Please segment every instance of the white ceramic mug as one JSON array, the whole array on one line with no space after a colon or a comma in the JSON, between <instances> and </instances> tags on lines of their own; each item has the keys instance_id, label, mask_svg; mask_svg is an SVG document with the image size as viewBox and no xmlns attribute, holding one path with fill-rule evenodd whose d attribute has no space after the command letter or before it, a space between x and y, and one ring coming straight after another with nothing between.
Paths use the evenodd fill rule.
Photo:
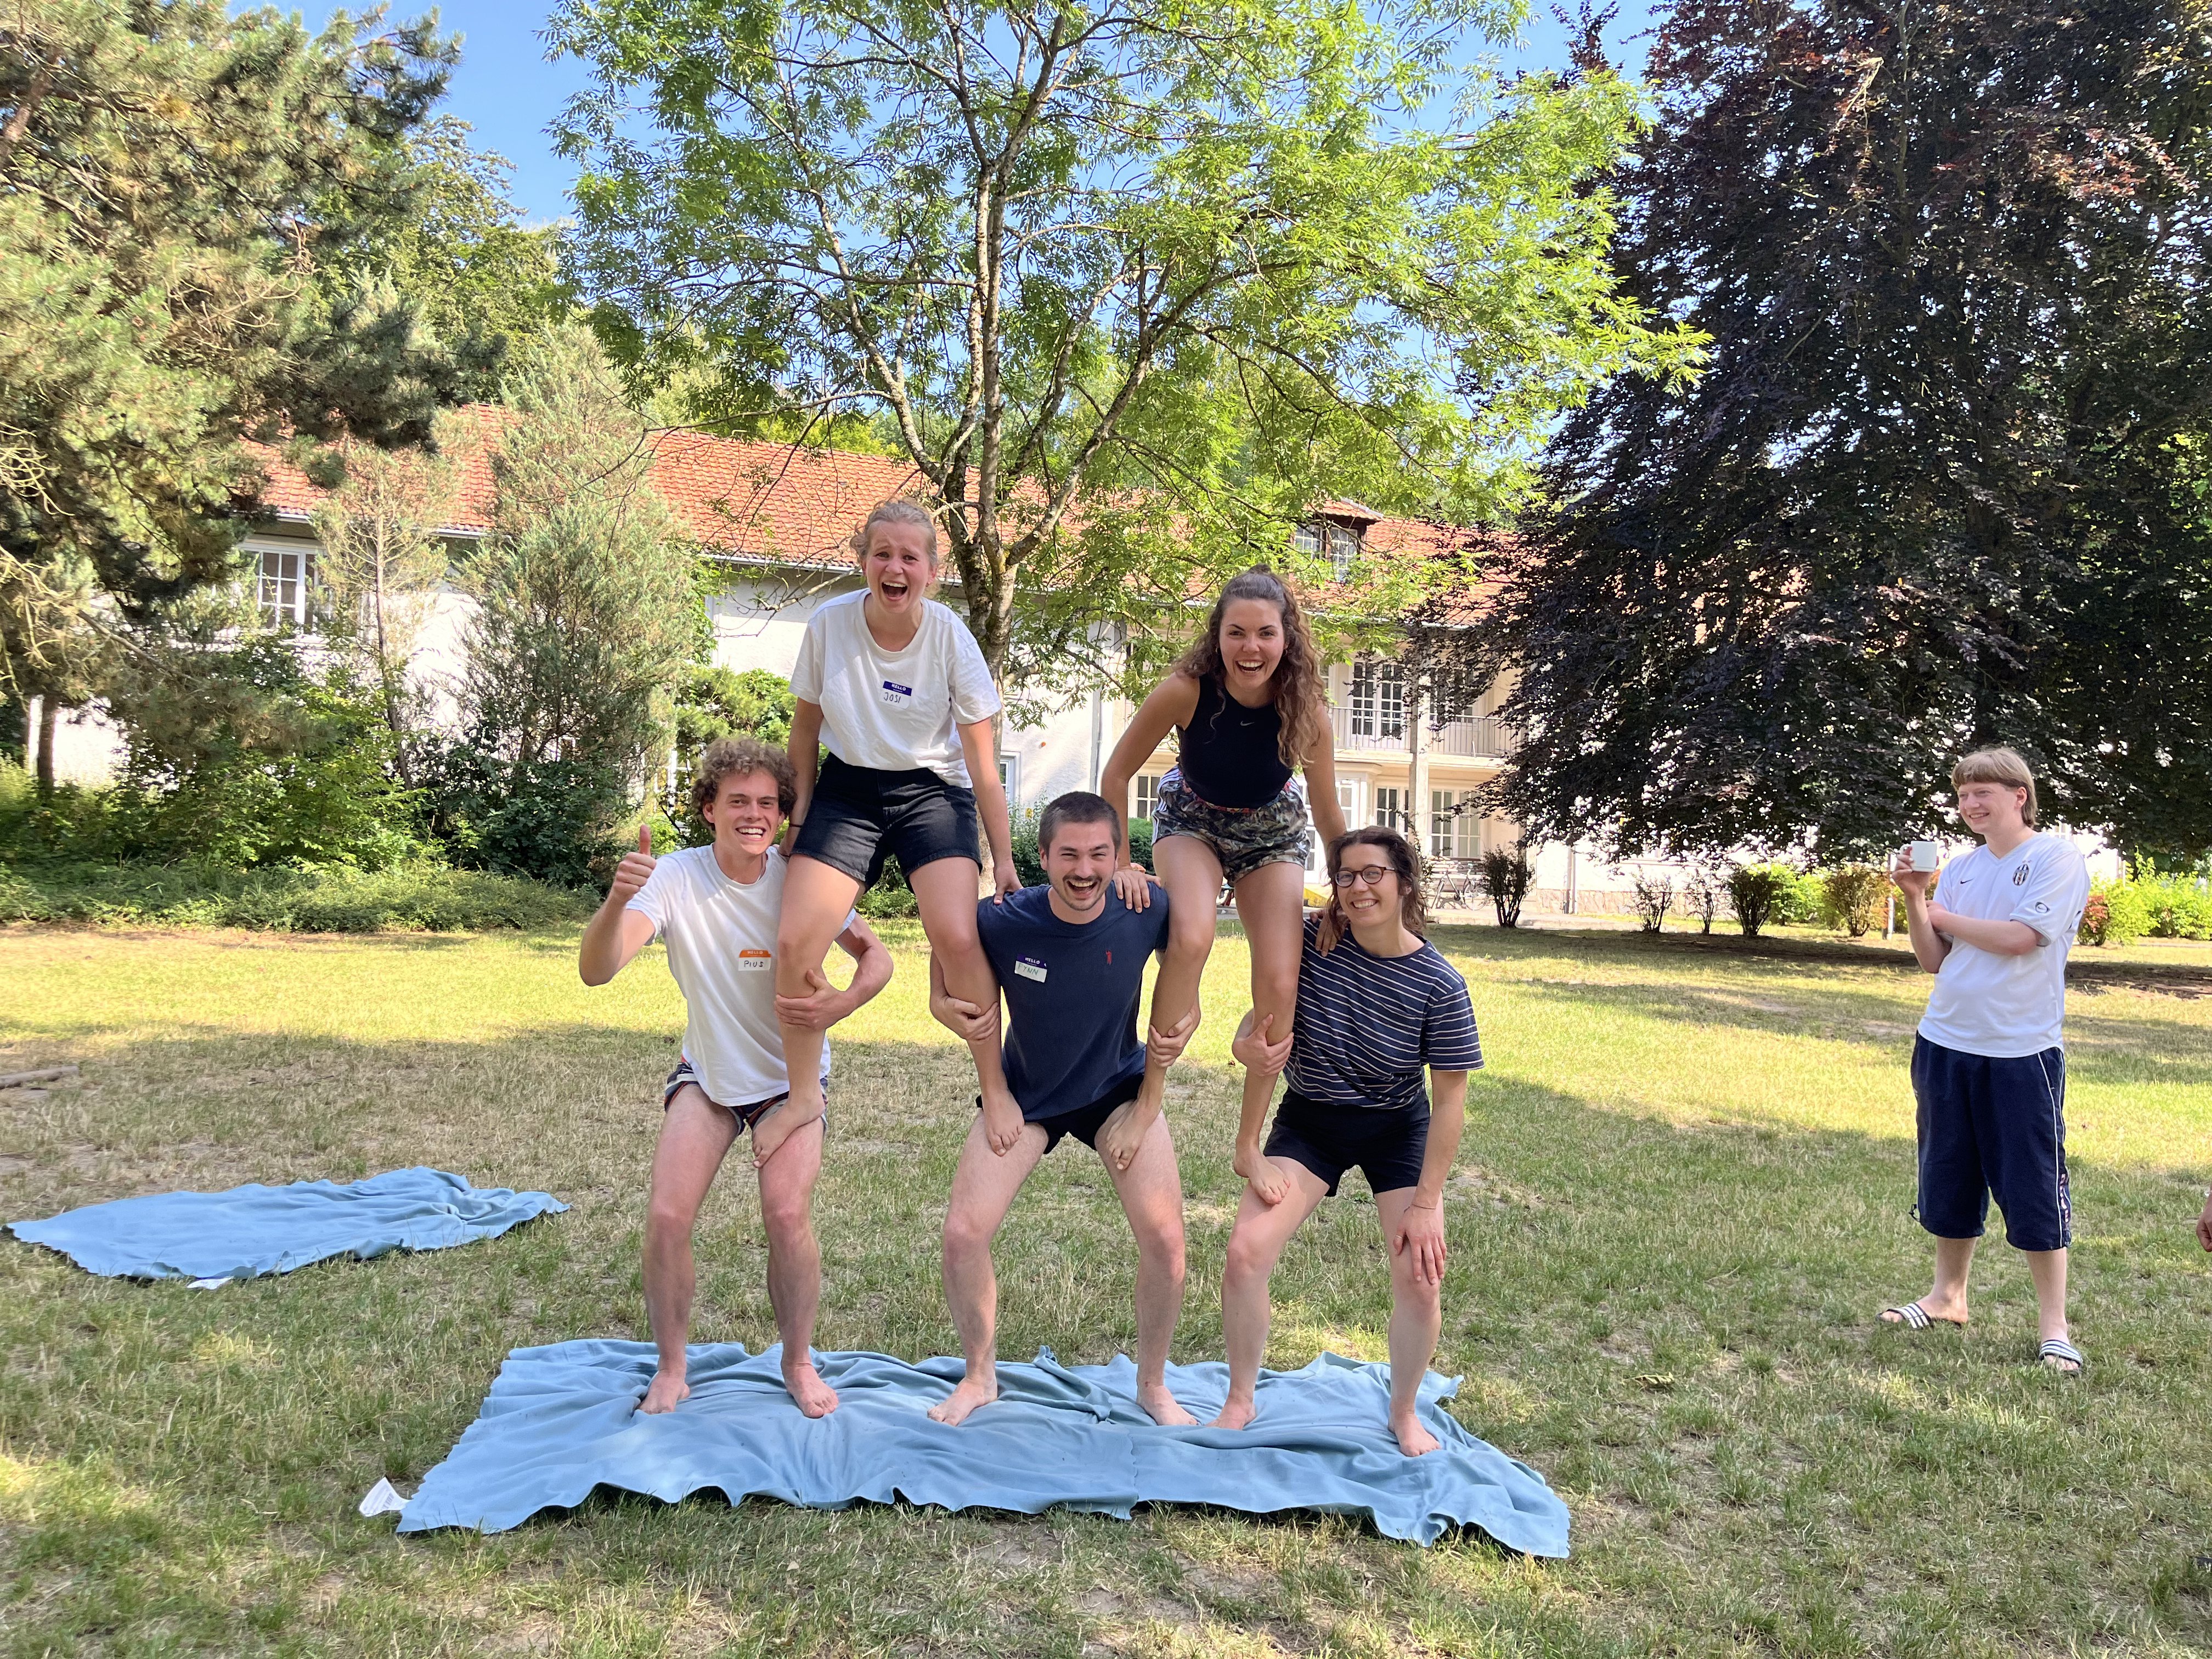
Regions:
<instances>
[{"instance_id":1,"label":"white ceramic mug","mask_svg":"<svg viewBox=\"0 0 2212 1659\"><path fill-rule=\"evenodd\" d=\"M1921 840L1910 842L1908 848L1912 870L1917 872L1934 872L1938 869L1941 860L1940 843L1933 840Z\"/></svg>"}]
</instances>

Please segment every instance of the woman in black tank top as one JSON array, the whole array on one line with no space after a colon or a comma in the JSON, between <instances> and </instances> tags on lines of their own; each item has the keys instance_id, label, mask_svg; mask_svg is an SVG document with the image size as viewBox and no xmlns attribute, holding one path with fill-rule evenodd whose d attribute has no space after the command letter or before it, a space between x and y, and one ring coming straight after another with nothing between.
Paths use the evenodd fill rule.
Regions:
<instances>
[{"instance_id":1,"label":"woman in black tank top","mask_svg":"<svg viewBox=\"0 0 2212 1659\"><path fill-rule=\"evenodd\" d=\"M1249 809L1264 805L1279 794L1292 775L1292 768L1280 756L1281 714L1272 701L1255 708L1244 707L1224 690L1218 679L1210 677L1200 682L1195 711L1180 732L1178 768L1183 781L1202 801L1213 805Z\"/></svg>"},{"instance_id":2,"label":"woman in black tank top","mask_svg":"<svg viewBox=\"0 0 2212 1659\"><path fill-rule=\"evenodd\" d=\"M1330 841L1345 832L1334 778L1334 742L1322 684L1322 665L1294 596L1263 566L1234 577L1213 608L1206 633L1138 710L1105 768L1100 792L1126 812L1131 781L1172 729L1179 732L1178 763L1162 781L1153 823L1154 862L1170 902L1170 941L1151 1005L1153 1028L1170 1031L1194 1008L1215 932L1216 901L1224 878L1231 885L1250 948L1254 1026L1282 1044L1291 1036L1303 939L1303 891L1314 823ZM1259 1130L1273 1092L1273 1076L1248 1072L1236 1167L1272 1205L1289 1190L1286 1179L1259 1152ZM1165 1077L1151 1070L1127 1122L1101 1134L1099 1149L1124 1169L1159 1108ZM1305 793L1293 781L1294 766L1305 770Z\"/></svg>"}]
</instances>

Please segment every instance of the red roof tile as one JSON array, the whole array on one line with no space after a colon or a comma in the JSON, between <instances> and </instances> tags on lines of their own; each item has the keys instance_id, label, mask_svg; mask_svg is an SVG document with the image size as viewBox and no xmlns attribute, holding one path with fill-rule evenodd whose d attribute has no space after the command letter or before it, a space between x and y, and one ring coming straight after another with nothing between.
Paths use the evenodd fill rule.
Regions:
<instances>
[{"instance_id":1,"label":"red roof tile","mask_svg":"<svg viewBox=\"0 0 2212 1659\"><path fill-rule=\"evenodd\" d=\"M884 499L912 492L921 479L910 464L888 458L669 429L653 434L652 480L684 526L707 550L732 557L797 565L841 565L849 560L846 542L869 507ZM446 454L459 468L459 482L448 534L481 536L489 526L495 493L489 455L503 410L477 404L462 411L447 432ZM1356 503L1331 501L1321 510L1332 516L1365 519L1363 546L1369 552L1425 558L1505 551L1511 538L1489 532L1411 520L1376 517ZM258 449L266 480L260 501L282 517L301 520L327 494L274 449ZM1485 582L1449 608L1449 620L1472 620L1491 587Z\"/></svg>"}]
</instances>

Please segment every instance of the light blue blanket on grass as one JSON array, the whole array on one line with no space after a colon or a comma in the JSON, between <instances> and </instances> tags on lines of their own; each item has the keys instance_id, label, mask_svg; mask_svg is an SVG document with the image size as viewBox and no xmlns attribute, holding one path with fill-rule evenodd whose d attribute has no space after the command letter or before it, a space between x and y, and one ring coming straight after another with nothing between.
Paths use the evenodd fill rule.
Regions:
<instances>
[{"instance_id":1,"label":"light blue blanket on grass","mask_svg":"<svg viewBox=\"0 0 2212 1659\"><path fill-rule=\"evenodd\" d=\"M872 1352L817 1354L818 1366L841 1401L827 1418L806 1419L783 1389L775 1348L757 1357L734 1343L690 1349L689 1399L672 1413L648 1417L635 1410L655 1369L654 1349L637 1342L589 1339L511 1352L476 1420L404 1508L400 1532L453 1527L502 1532L545 1508L574 1508L601 1485L674 1502L710 1488L733 1502L756 1494L810 1508L843 1509L864 1500L1036 1513L1056 1505L1127 1518L1139 1502L1211 1504L1261 1515L1304 1510L1366 1516L1384 1535L1431 1544L1451 1527L1474 1526L1516 1552L1554 1558L1568 1554L1569 1512L1538 1474L1470 1434L1440 1407L1456 1383L1431 1373L1420 1390L1421 1416L1443 1444L1418 1460L1402 1455L1387 1426L1388 1369L1325 1354L1297 1372L1261 1372L1255 1422L1245 1431L1159 1428L1136 1405L1134 1366L1121 1355L1105 1366L1064 1367L1046 1351L1031 1364L1000 1364L1000 1399L951 1429L925 1416L962 1376L961 1361L940 1357L915 1364ZM1168 1367L1170 1391L1201 1420L1218 1413L1225 1395L1226 1367L1206 1364Z\"/></svg>"},{"instance_id":2,"label":"light blue blanket on grass","mask_svg":"<svg viewBox=\"0 0 2212 1659\"><path fill-rule=\"evenodd\" d=\"M10 1224L16 1237L58 1250L95 1275L220 1280L285 1273L340 1255L370 1259L395 1249L424 1252L499 1236L526 1219L568 1207L546 1193L476 1188L458 1175L420 1166L391 1171L342 1187L324 1180L273 1188L254 1182L217 1193L179 1192L130 1198L67 1211L47 1219Z\"/></svg>"}]
</instances>

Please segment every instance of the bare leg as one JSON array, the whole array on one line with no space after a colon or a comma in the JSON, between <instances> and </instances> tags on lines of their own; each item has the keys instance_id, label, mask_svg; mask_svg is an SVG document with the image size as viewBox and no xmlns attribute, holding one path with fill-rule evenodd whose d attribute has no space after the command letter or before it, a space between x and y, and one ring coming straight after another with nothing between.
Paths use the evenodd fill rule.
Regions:
<instances>
[{"instance_id":1,"label":"bare leg","mask_svg":"<svg viewBox=\"0 0 2212 1659\"><path fill-rule=\"evenodd\" d=\"M2069 1330L2066 1310L2068 1265L2068 1251L2063 1248L2056 1250L2024 1252L2039 1302L2039 1340L2069 1340ZM2069 1364L2058 1368L2069 1370L2078 1369Z\"/></svg>"},{"instance_id":2,"label":"bare leg","mask_svg":"<svg viewBox=\"0 0 2212 1659\"><path fill-rule=\"evenodd\" d=\"M981 949L976 927L978 863L961 857L936 860L908 875L915 893L924 930L949 994L978 1006L995 1005L1000 987ZM1000 1037L969 1043L986 1115L1009 1132L1022 1114L1005 1080Z\"/></svg>"},{"instance_id":3,"label":"bare leg","mask_svg":"<svg viewBox=\"0 0 2212 1659\"><path fill-rule=\"evenodd\" d=\"M1138 1402L1157 1422L1164 1425L1191 1426L1197 1420L1175 1400L1165 1384L1164 1370L1183 1299L1186 1262L1182 1191L1171 1137L1165 1117L1154 1118L1127 1170L1117 1170L1110 1158L1100 1154L1120 1195L1139 1252L1135 1297L1138 1333Z\"/></svg>"},{"instance_id":4,"label":"bare leg","mask_svg":"<svg viewBox=\"0 0 2212 1659\"><path fill-rule=\"evenodd\" d=\"M1968 1322L1967 1289L1971 1265L1978 1240L1972 1238L1936 1238L1936 1261L1933 1288L1918 1304L1931 1319L1962 1324ZM1897 1316L1884 1313L1883 1322L1901 1323ZM2061 1270L2061 1305L2063 1310L2063 1264Z\"/></svg>"},{"instance_id":5,"label":"bare leg","mask_svg":"<svg viewBox=\"0 0 2212 1659\"><path fill-rule=\"evenodd\" d=\"M928 1410L927 1416L946 1425L958 1425L976 1408L996 1399L995 1358L996 1286L990 1245L1019 1188L1043 1155L1048 1136L1042 1126L1025 1123L1013 1147L1002 1156L993 1152L980 1114L963 1144L943 1233L943 1276L949 1305L962 1345L965 1367L963 1381L950 1396Z\"/></svg>"},{"instance_id":6,"label":"bare leg","mask_svg":"<svg viewBox=\"0 0 2212 1659\"><path fill-rule=\"evenodd\" d=\"M1303 868L1289 863L1274 863L1248 873L1237 883L1234 892L1238 915L1248 939L1250 959L1253 1019L1256 1030L1273 1015L1272 1036L1276 1042L1292 1035L1299 969L1303 952ZM1255 1123L1264 1120L1275 1080L1248 1071L1243 1082L1243 1122ZM1254 1171L1237 1166L1235 1172L1249 1179Z\"/></svg>"},{"instance_id":7,"label":"bare leg","mask_svg":"<svg viewBox=\"0 0 2212 1659\"><path fill-rule=\"evenodd\" d=\"M787 1389L805 1415L817 1419L836 1408L838 1396L820 1376L811 1359L811 1340L821 1295L820 1251L811 1226L811 1200L822 1162L825 1131L819 1115L793 1128L775 1156L759 1169L760 1199L768 1245L768 1288L781 1345L781 1367ZM768 1116L788 1109L778 1106Z\"/></svg>"},{"instance_id":8,"label":"bare leg","mask_svg":"<svg viewBox=\"0 0 2212 1659\"><path fill-rule=\"evenodd\" d=\"M1223 877L1219 860L1209 846L1191 836L1173 836L1155 842L1152 859L1170 898L1170 939L1152 994L1149 1021L1155 1030L1171 1030L1198 1002L1202 976L1215 938L1218 897ZM1148 1067L1137 1104L1146 1114L1157 1110L1165 1091L1165 1073Z\"/></svg>"},{"instance_id":9,"label":"bare leg","mask_svg":"<svg viewBox=\"0 0 2212 1659\"><path fill-rule=\"evenodd\" d=\"M678 1091L666 1109L653 1166L641 1266L646 1303L658 1354L658 1369L639 1409L653 1414L672 1411L690 1392L686 1377L689 1320L696 1287L693 1236L697 1213L738 1129L730 1112L713 1103L696 1085L687 1085Z\"/></svg>"},{"instance_id":10,"label":"bare leg","mask_svg":"<svg viewBox=\"0 0 2212 1659\"><path fill-rule=\"evenodd\" d=\"M1405 1455L1416 1456L1437 1449L1439 1442L1417 1415L1419 1389L1436 1351L1441 1331L1441 1285L1424 1282L1415 1269L1412 1250L1391 1257L1393 1311L1388 1332L1392 1382L1389 1423ZM1376 1194L1377 1209L1386 1249L1419 1189L1408 1186Z\"/></svg>"},{"instance_id":11,"label":"bare leg","mask_svg":"<svg viewBox=\"0 0 2212 1659\"><path fill-rule=\"evenodd\" d=\"M1249 1185L1243 1195L1224 1261L1223 1281L1223 1320L1230 1374L1227 1403L1210 1426L1242 1429L1254 1419L1257 1374L1264 1358L1271 1314L1269 1285L1274 1267L1287 1241L1327 1194L1326 1183L1303 1165L1287 1158L1270 1160L1289 1192L1279 1204L1268 1206Z\"/></svg>"},{"instance_id":12,"label":"bare leg","mask_svg":"<svg viewBox=\"0 0 2212 1659\"><path fill-rule=\"evenodd\" d=\"M782 898L775 960L775 992L780 995L804 996L809 992L808 973L820 969L861 888L856 879L810 856L797 856L790 861ZM787 1104L754 1128L755 1166L764 1166L783 1139L799 1126L821 1115L824 1105L819 1076L825 1032L793 1025L780 1025L790 1092Z\"/></svg>"}]
</instances>

